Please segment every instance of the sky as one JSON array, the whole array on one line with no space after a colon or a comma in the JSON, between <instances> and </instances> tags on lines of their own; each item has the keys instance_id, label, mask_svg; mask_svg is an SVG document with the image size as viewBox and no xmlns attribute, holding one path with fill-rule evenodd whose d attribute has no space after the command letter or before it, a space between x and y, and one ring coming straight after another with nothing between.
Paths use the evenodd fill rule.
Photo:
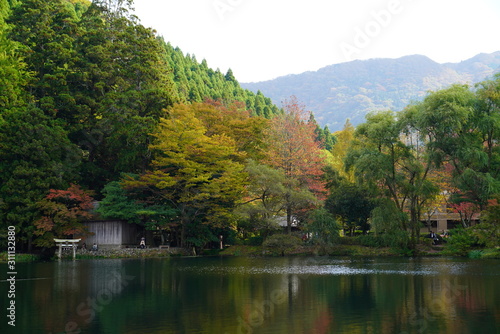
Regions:
<instances>
[{"instance_id":1,"label":"sky","mask_svg":"<svg viewBox=\"0 0 500 334\"><path fill-rule=\"evenodd\" d=\"M408 55L422 54L439 63L460 62L481 53L500 51L500 1L495 0L242 0L134 0L135 13L144 26L153 28L171 44L192 55L201 62L204 58L212 69L218 68L225 73L230 67L239 82L253 82L269 80L286 75L314 71L326 66L358 59L385 58L397 58Z\"/></svg>"}]
</instances>

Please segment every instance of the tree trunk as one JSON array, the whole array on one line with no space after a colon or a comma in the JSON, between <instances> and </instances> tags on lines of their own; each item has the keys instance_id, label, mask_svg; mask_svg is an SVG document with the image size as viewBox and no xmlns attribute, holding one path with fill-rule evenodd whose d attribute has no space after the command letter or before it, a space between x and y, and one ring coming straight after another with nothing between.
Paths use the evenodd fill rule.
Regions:
<instances>
[{"instance_id":1,"label":"tree trunk","mask_svg":"<svg viewBox=\"0 0 500 334\"><path fill-rule=\"evenodd\" d=\"M287 205L287 233L290 234L291 234L292 230L292 209L291 205Z\"/></svg>"}]
</instances>

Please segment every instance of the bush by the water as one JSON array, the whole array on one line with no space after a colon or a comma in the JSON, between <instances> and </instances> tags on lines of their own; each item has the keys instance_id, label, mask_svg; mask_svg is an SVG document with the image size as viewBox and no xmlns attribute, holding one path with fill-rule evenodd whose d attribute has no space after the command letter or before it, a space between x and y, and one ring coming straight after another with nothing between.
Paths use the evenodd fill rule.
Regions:
<instances>
[{"instance_id":1,"label":"bush by the water","mask_svg":"<svg viewBox=\"0 0 500 334\"><path fill-rule=\"evenodd\" d=\"M446 255L466 256L473 250L480 247L484 247L484 245L475 234L472 229L466 229L460 228L452 230L442 253Z\"/></svg>"},{"instance_id":2,"label":"bush by the water","mask_svg":"<svg viewBox=\"0 0 500 334\"><path fill-rule=\"evenodd\" d=\"M279 255L283 256L287 253L293 250L302 245L302 240L294 235L286 234L275 234L268 237L263 243L263 247L265 251L274 255Z\"/></svg>"}]
</instances>

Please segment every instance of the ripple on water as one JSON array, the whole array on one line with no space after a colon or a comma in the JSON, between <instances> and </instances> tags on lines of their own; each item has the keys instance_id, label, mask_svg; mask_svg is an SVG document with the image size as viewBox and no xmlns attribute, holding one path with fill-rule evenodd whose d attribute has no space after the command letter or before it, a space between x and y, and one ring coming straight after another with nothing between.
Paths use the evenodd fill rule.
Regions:
<instances>
[{"instance_id":1,"label":"ripple on water","mask_svg":"<svg viewBox=\"0 0 500 334\"><path fill-rule=\"evenodd\" d=\"M223 274L243 274L260 275L264 274L273 275L282 275L286 274L303 275L363 275L374 274L397 275L433 275L437 273L437 271L431 270L413 270L403 269L399 270L389 269L377 269L355 268L340 264L335 264L331 265L301 266L277 266L250 268L241 266L242 267L223 267L217 266L195 267L197 268L189 267L179 268L180 270L187 271L196 271L200 273Z\"/></svg>"}]
</instances>

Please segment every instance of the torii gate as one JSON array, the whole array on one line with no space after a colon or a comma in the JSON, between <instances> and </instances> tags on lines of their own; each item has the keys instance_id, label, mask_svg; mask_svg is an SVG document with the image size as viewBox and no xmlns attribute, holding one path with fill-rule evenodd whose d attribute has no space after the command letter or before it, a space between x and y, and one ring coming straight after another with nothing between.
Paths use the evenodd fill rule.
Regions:
<instances>
[{"instance_id":1,"label":"torii gate","mask_svg":"<svg viewBox=\"0 0 500 334\"><path fill-rule=\"evenodd\" d=\"M55 240L57 246L59 246L59 249L58 256L60 260L62 257L62 248L65 247L72 247L73 251L73 259L77 258L76 257L76 253L77 243L81 241L81 239L54 239L54 242Z\"/></svg>"}]
</instances>

